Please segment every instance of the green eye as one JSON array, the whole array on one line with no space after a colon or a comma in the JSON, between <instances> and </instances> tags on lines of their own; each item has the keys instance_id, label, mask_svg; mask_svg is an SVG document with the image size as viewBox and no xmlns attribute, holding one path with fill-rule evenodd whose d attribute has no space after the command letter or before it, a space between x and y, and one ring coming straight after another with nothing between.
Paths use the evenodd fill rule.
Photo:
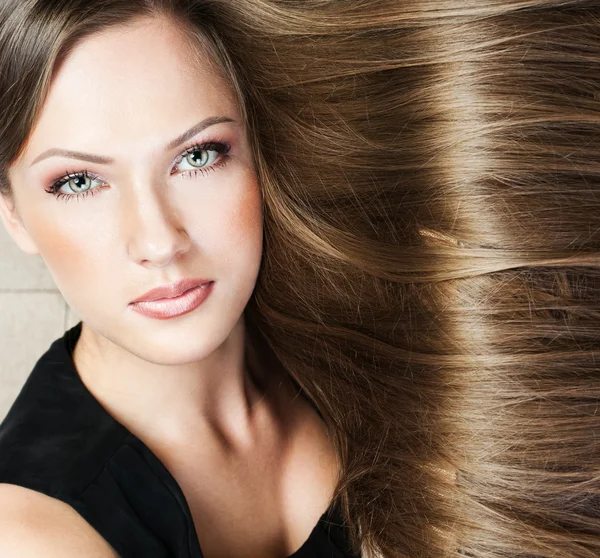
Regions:
<instances>
[{"instance_id":1,"label":"green eye","mask_svg":"<svg viewBox=\"0 0 600 558\"><path fill-rule=\"evenodd\" d=\"M191 165L195 167L200 167L204 166L209 159L208 150L204 149L195 149L186 156L186 161Z\"/></svg>"},{"instance_id":2,"label":"green eye","mask_svg":"<svg viewBox=\"0 0 600 558\"><path fill-rule=\"evenodd\" d=\"M69 179L65 184L75 193L79 193L87 190L91 188L92 182L92 178L87 175L80 175Z\"/></svg>"},{"instance_id":3,"label":"green eye","mask_svg":"<svg viewBox=\"0 0 600 558\"><path fill-rule=\"evenodd\" d=\"M104 184L97 175L84 171L81 172L73 173L66 172L65 176L55 181L46 191L58 197L66 197L91 194L95 194L99 187Z\"/></svg>"},{"instance_id":4,"label":"green eye","mask_svg":"<svg viewBox=\"0 0 600 558\"><path fill-rule=\"evenodd\" d=\"M194 145L182 152L176 160L176 164L171 174L177 174L177 169L184 172L180 174L190 173L203 172L213 170L226 162L230 148L229 144L218 142L208 142Z\"/></svg>"}]
</instances>

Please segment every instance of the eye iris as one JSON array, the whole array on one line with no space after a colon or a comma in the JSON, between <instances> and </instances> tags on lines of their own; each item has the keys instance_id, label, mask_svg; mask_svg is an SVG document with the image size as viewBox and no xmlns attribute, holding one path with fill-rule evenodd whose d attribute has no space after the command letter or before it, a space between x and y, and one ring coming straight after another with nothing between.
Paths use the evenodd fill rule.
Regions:
<instances>
[{"instance_id":1,"label":"eye iris","mask_svg":"<svg viewBox=\"0 0 600 558\"><path fill-rule=\"evenodd\" d=\"M193 166L199 167L205 165L208 158L208 154L207 150L200 150L196 149L187 155L186 160Z\"/></svg>"},{"instance_id":2,"label":"eye iris","mask_svg":"<svg viewBox=\"0 0 600 558\"><path fill-rule=\"evenodd\" d=\"M88 183L88 176L78 176L73 178L69 182L69 187L75 192L80 192L89 189L91 183Z\"/></svg>"}]
</instances>

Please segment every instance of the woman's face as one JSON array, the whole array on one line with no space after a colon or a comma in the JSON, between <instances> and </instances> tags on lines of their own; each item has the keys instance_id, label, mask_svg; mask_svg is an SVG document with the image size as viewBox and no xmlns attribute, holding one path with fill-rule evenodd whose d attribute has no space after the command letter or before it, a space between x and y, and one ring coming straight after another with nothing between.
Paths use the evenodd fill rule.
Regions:
<instances>
[{"instance_id":1,"label":"woman's face","mask_svg":"<svg viewBox=\"0 0 600 558\"><path fill-rule=\"evenodd\" d=\"M88 37L69 55L57 74L22 157L8 170L18 219L12 220L2 211L8 230L25 251L40 254L67 302L93 331L150 362L173 364L195 361L221 345L239 320L255 286L262 253L262 210L260 194L245 129L228 85L212 70L208 59L193 52L173 25L162 20L146 20ZM130 303L154 287L171 284L183 278L202 278L213 281L212 292L196 310L168 319L155 319L132 310Z\"/></svg>"}]
</instances>

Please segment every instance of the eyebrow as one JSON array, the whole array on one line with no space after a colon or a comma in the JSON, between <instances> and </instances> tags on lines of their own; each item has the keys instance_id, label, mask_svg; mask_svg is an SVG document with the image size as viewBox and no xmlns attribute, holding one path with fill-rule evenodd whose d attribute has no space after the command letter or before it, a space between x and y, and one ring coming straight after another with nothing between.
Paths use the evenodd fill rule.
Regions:
<instances>
[{"instance_id":1,"label":"eyebrow","mask_svg":"<svg viewBox=\"0 0 600 558\"><path fill-rule=\"evenodd\" d=\"M37 156L30 165L30 167L39 162L47 158L54 156L60 156L100 164L111 164L115 162L113 158L59 148L51 148ZM168 143L166 149L171 150L177 147L212 125L225 122L235 122L231 118L223 116L211 116L201 121L179 136Z\"/></svg>"}]
</instances>

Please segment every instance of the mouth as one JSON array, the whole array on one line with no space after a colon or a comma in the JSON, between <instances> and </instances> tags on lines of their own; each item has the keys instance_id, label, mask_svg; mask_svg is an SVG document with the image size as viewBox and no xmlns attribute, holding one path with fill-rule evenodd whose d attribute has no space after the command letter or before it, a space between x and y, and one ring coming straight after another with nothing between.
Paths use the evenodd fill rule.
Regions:
<instances>
[{"instance_id":1,"label":"mouth","mask_svg":"<svg viewBox=\"0 0 600 558\"><path fill-rule=\"evenodd\" d=\"M202 283L188 289L175 296L164 297L150 300L146 300L130 303L130 307L135 311L145 316L157 319L168 319L188 313L199 307L210 294L213 289L214 281L206 283Z\"/></svg>"}]
</instances>

